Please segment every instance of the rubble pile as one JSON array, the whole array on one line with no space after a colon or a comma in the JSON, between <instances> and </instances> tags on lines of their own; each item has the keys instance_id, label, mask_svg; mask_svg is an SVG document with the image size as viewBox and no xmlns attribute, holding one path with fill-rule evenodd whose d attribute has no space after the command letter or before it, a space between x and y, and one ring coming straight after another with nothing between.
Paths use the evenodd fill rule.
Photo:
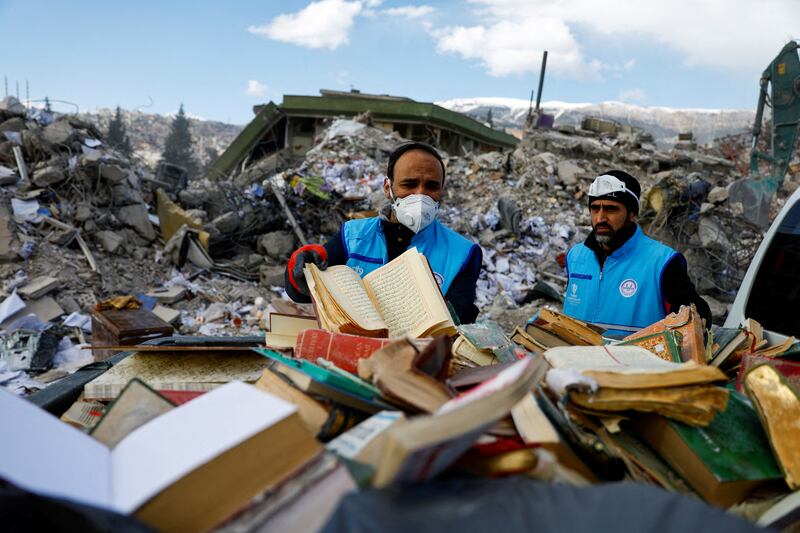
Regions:
<instances>
[{"instance_id":1,"label":"rubble pile","mask_svg":"<svg viewBox=\"0 0 800 533\"><path fill-rule=\"evenodd\" d=\"M687 255L692 280L710 304L716 320L722 320L764 233L744 216L744 206L728 199L727 186L741 176L750 159L746 135L724 138L701 148L687 140L668 150L657 148L648 135L640 131L609 133L566 127L555 129L531 131L512 153L445 154L448 174L440 215L442 221L481 244L484 252L484 269L479 280L477 303L484 316L508 326L528 316L543 303L542 296L557 302L565 280L560 256L592 230L584 194L593 178L611 168L620 168L639 178L643 188L643 204L639 220L645 231ZM400 140L396 135L352 121L337 120L300 166L283 172L282 176L301 176L292 192L307 200L314 199L303 187L303 179L322 178L320 189L361 203L352 207L375 212L386 202L382 189L386 158ZM322 242L334 232L346 211L339 209L324 227L301 224L305 232ZM772 217L800 182L800 164L793 164L778 197Z\"/></svg>"},{"instance_id":2,"label":"rubble pile","mask_svg":"<svg viewBox=\"0 0 800 533\"><path fill-rule=\"evenodd\" d=\"M56 115L43 110L28 110L12 96L0 102L0 277L0 331L5 341L21 331L45 332L57 340L44 368L61 367L70 372L91 358L91 352L74 348L85 342L91 331L89 314L97 302L122 294L146 294L157 289L181 285L188 288L183 299L168 303L177 329L183 333L218 332L223 322L229 333L251 334L260 330L258 320L266 304L255 305L264 292L254 283L265 260L262 256L242 258L235 239L223 249L226 255L236 257L241 268L255 272L250 281L220 280L210 272L199 269L178 270L164 257L156 214L153 175L149 169L105 146L102 133L94 126L73 115ZM216 238L224 230L226 239L235 234L254 246L267 230L282 227L285 219L268 206L255 213L241 193L225 195L200 194L201 200L186 205L204 205L203 217L210 217L206 227ZM44 387L45 382L31 382L20 370L11 368L6 357L0 359L0 383L16 390ZM56 281L42 294L25 294L26 288L49 276ZM283 263L294 245L291 241L274 264ZM214 304L217 311L223 302L223 313L208 311ZM186 194L199 190L197 182L194 189L181 191Z\"/></svg>"},{"instance_id":3,"label":"rubble pile","mask_svg":"<svg viewBox=\"0 0 800 533\"><path fill-rule=\"evenodd\" d=\"M166 184L156 183L150 171L106 147L97 128L72 116L54 116L42 110L30 111L10 96L0 106L0 161L2 236L0 247L3 298L40 276L55 276L61 283L51 296L55 306L37 316L74 345L83 341L74 326L63 326L63 317L74 313L86 317L96 302L122 294L145 294L182 286L184 297L170 302L145 301L148 310L158 303L179 334L249 335L261 331L265 314L275 310L273 297L285 302L283 271L290 252L305 242L325 242L349 217L374 216L386 201L382 190L389 153L403 140L396 134L353 120L334 120L301 162L266 157L230 180L191 179L185 189L166 190L165 196L180 213L176 222L160 221L155 189ZM716 320L722 319L763 233L743 217L743 206L730 199L726 188L747 166L749 148L745 136L725 138L701 148L686 140L670 150L658 149L645 132L633 131L605 132L567 126L529 132L512 153L444 154L448 175L440 215L442 221L480 244L485 256L476 299L483 318L491 318L507 328L523 321L546 302L558 306L564 286L563 254L591 230L585 194L591 179L609 168L621 168L640 178L644 190L640 222L645 231L685 253L695 285L710 304ZM778 198L776 209L800 181L800 163L794 160ZM197 237L199 257L186 252L190 235Z\"/></svg>"}]
</instances>

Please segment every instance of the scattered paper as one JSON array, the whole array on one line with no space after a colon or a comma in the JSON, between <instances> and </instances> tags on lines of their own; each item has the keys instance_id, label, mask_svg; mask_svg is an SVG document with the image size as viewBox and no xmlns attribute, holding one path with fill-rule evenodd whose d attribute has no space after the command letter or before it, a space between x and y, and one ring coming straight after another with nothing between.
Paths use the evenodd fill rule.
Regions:
<instances>
[{"instance_id":1,"label":"scattered paper","mask_svg":"<svg viewBox=\"0 0 800 533\"><path fill-rule=\"evenodd\" d=\"M12 316L26 307L25 302L17 295L16 290L12 292L13 293L0 304L0 323L2 323Z\"/></svg>"},{"instance_id":2,"label":"scattered paper","mask_svg":"<svg viewBox=\"0 0 800 533\"><path fill-rule=\"evenodd\" d=\"M84 140L84 144L90 148L95 148L103 144L102 141L96 139L90 138L88 138Z\"/></svg>"},{"instance_id":3,"label":"scattered paper","mask_svg":"<svg viewBox=\"0 0 800 533\"><path fill-rule=\"evenodd\" d=\"M38 200L30 200L28 201L12 198L11 201L15 222L35 222L40 218L38 213L40 206Z\"/></svg>"},{"instance_id":4,"label":"scattered paper","mask_svg":"<svg viewBox=\"0 0 800 533\"><path fill-rule=\"evenodd\" d=\"M91 316L77 312L73 312L64 319L63 325L69 327L76 327L80 328L84 331L90 333L92 332L91 323Z\"/></svg>"}]
</instances>

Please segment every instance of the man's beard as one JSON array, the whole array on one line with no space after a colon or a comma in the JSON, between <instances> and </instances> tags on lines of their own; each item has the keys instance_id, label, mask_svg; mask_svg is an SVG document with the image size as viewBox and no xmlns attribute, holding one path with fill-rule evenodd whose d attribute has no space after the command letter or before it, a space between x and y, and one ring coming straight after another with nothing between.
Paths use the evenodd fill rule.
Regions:
<instances>
[{"instance_id":1,"label":"man's beard","mask_svg":"<svg viewBox=\"0 0 800 533\"><path fill-rule=\"evenodd\" d=\"M598 244L602 245L606 245L611 242L617 233L611 226L605 224L594 226L595 238ZM604 233L602 234L598 233L598 227L604 228L608 230L608 233Z\"/></svg>"},{"instance_id":2,"label":"man's beard","mask_svg":"<svg viewBox=\"0 0 800 533\"><path fill-rule=\"evenodd\" d=\"M595 236L595 240L601 245L605 245L609 243L610 243L613 238L613 234L597 234L596 232Z\"/></svg>"}]
</instances>

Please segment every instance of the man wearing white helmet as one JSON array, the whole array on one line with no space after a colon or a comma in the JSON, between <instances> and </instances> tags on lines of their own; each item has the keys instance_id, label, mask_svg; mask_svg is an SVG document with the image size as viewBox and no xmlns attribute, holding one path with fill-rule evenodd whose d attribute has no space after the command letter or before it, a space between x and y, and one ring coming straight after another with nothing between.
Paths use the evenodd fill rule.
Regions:
<instances>
[{"instance_id":1,"label":"man wearing white helmet","mask_svg":"<svg viewBox=\"0 0 800 533\"><path fill-rule=\"evenodd\" d=\"M687 273L687 262L683 255L669 247L646 236L636 223L641 187L634 177L622 170L611 170L596 178L589 188L589 205L593 230L584 242L571 248L567 255L568 284L565 297L564 312L573 317L605 327L611 336L624 336L664 318L668 313L678 310L681 305L695 304L707 327L711 324L710 307L697 293Z\"/></svg>"}]
</instances>

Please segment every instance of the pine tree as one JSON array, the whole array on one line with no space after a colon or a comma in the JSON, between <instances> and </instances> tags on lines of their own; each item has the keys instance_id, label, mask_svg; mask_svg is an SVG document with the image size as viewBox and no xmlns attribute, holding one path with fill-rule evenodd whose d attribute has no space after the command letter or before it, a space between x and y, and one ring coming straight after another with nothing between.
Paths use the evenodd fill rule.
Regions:
<instances>
[{"instance_id":1,"label":"pine tree","mask_svg":"<svg viewBox=\"0 0 800 533\"><path fill-rule=\"evenodd\" d=\"M121 110L119 106L117 106L114 118L110 121L106 138L106 141L109 146L119 151L127 157L130 157L133 152L129 137L128 137L125 124L123 120Z\"/></svg>"},{"instance_id":2,"label":"pine tree","mask_svg":"<svg viewBox=\"0 0 800 533\"><path fill-rule=\"evenodd\" d=\"M179 111L172 122L170 131L165 141L164 150L160 161L180 166L185 168L190 179L197 175L199 168L198 162L193 149L193 142L191 137L189 121L184 112L183 104L181 104Z\"/></svg>"},{"instance_id":3,"label":"pine tree","mask_svg":"<svg viewBox=\"0 0 800 533\"><path fill-rule=\"evenodd\" d=\"M489 127L494 127L493 120L492 112L491 108L487 111L486 121Z\"/></svg>"},{"instance_id":4,"label":"pine tree","mask_svg":"<svg viewBox=\"0 0 800 533\"><path fill-rule=\"evenodd\" d=\"M46 96L44 100L45 105L44 109L49 113L52 113L52 107L48 97Z\"/></svg>"}]
</instances>

